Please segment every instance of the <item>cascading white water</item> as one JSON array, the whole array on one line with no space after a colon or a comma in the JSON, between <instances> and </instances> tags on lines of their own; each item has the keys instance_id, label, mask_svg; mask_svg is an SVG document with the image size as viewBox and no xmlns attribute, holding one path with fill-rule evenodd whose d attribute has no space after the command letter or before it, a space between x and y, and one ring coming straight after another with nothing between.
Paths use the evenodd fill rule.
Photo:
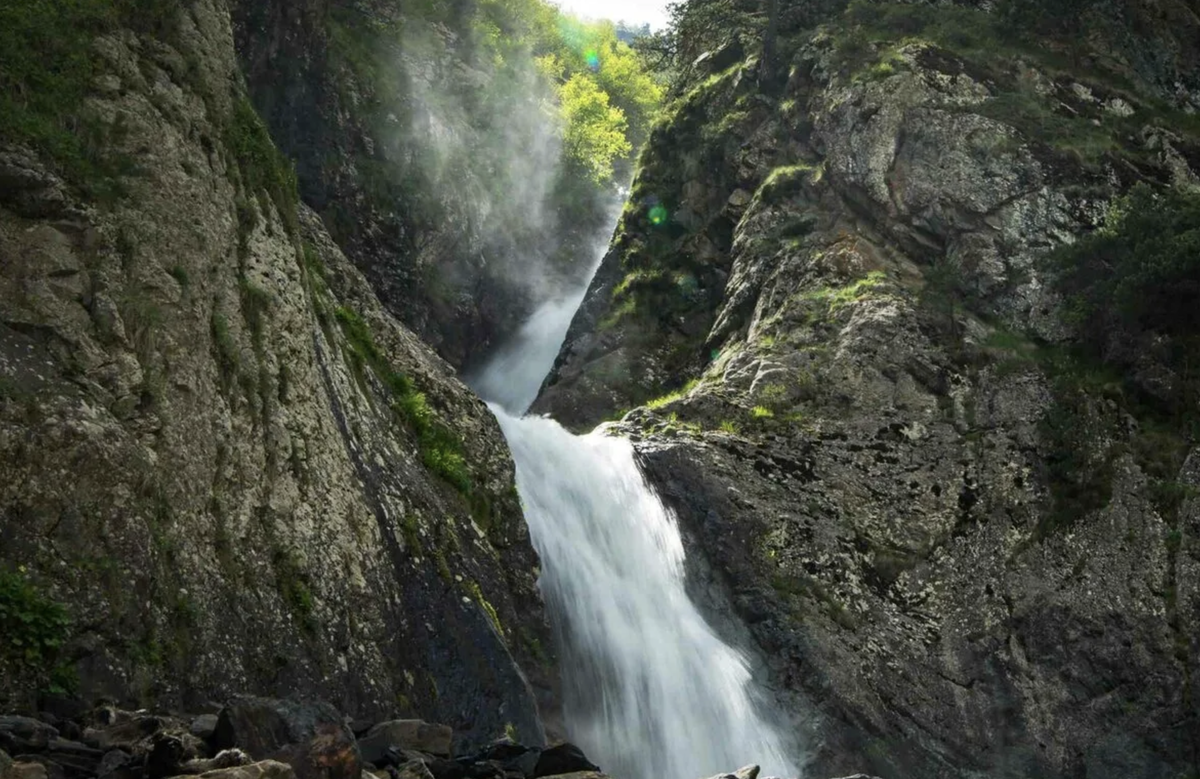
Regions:
<instances>
[{"instance_id":1,"label":"cascading white water","mask_svg":"<svg viewBox=\"0 0 1200 779\"><path fill-rule=\"evenodd\" d=\"M485 368L471 383L480 396L518 416L524 414L534 401L544 378L550 371L561 347L573 316L584 298L587 288L581 288L578 292L547 303L538 309L522 327L512 342L504 346Z\"/></svg>"},{"instance_id":2,"label":"cascading white water","mask_svg":"<svg viewBox=\"0 0 1200 779\"><path fill-rule=\"evenodd\" d=\"M564 676L564 713L569 736L607 772L620 779L699 779L755 762L767 773L794 778L799 772L792 756L798 747L762 715L771 708L757 692L745 658L721 641L685 594L684 547L674 519L645 481L630 442L598 432L576 437L548 418L524 417L563 342L572 317L586 291L545 304L473 384L491 404L511 448L517 467L517 485L543 569L540 584L558 635Z\"/></svg>"},{"instance_id":3,"label":"cascading white water","mask_svg":"<svg viewBox=\"0 0 1200 779\"><path fill-rule=\"evenodd\" d=\"M773 724L762 719L745 658L720 640L687 597L684 586L684 550L676 523L641 476L630 442L598 432L576 437L548 418L517 419L494 407L517 464L517 483L543 570L540 583L560 635L564 675L566 724L570 735L605 771L622 779L699 779L755 762L772 775L795 776L798 772Z\"/></svg>"}]
</instances>

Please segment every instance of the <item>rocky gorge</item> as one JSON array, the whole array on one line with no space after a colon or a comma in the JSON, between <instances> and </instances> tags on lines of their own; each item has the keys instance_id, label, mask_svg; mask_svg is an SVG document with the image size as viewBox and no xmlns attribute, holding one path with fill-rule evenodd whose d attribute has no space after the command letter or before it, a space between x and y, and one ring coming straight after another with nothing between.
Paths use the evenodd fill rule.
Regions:
<instances>
[{"instance_id":1,"label":"rocky gorge","mask_svg":"<svg viewBox=\"0 0 1200 779\"><path fill-rule=\"evenodd\" d=\"M599 779L580 749L579 700L625 659L587 646L553 583L573 573L628 617L621 587L595 577L583 548L548 555L547 525L567 519L517 476L534 472L529 439L457 378L484 365L535 310L588 288L533 409L576 431L629 440L634 504L612 499L678 529L686 593L708 649L748 675L742 717L694 741L788 742L802 777L871 773L885 779L1191 779L1200 774L1200 705L1193 684L1200 653L1200 307L1200 15L1183 0L1058 3L705 2L684 3L666 37L668 93L641 150L613 241L590 282L591 245L608 230L602 189L580 189L551 217L531 205L566 185L546 180L510 199L494 197L538 167L512 145L483 143L509 122L518 141L543 132L528 104L480 97L531 75L469 44L503 3L432 3L441 17L391 3L141 0L81 18L75 5L18 3L0 12L3 25L70 68L88 51L77 86L0 57L6 112L0 127L0 704L2 779L337 777L408 779ZM602 640L648 654L694 628L662 619L663 634L609 628ZM55 89L80 108L43 133L36 94ZM541 483L566 475L602 486L600 471L560 453ZM620 779L672 762L615 760ZM631 681L635 708L652 696L653 674ZM641 728L697 716L695 700ZM465 107L480 103L493 118L473 125ZM631 741L599 748L645 758ZM525 33L502 18L495 27L514 41Z\"/></svg>"}]
</instances>

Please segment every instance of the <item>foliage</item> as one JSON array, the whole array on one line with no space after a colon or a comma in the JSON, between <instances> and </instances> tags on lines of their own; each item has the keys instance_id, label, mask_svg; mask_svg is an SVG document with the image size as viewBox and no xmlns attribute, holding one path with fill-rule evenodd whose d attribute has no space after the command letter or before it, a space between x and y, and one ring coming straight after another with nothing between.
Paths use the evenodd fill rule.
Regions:
<instances>
[{"instance_id":1,"label":"foliage","mask_svg":"<svg viewBox=\"0 0 1200 779\"><path fill-rule=\"evenodd\" d=\"M830 316L836 313L843 307L877 295L879 290L887 285L887 274L881 271L872 271L868 275L840 288L827 287L812 291L805 294L805 298L826 303Z\"/></svg>"},{"instance_id":2,"label":"foliage","mask_svg":"<svg viewBox=\"0 0 1200 779\"><path fill-rule=\"evenodd\" d=\"M570 159L582 166L593 181L601 183L612 178L614 160L627 155L632 147L625 135L627 123L623 110L609 105L609 96L590 75L576 74L560 90L561 110L566 123L564 134L565 150Z\"/></svg>"},{"instance_id":3,"label":"foliage","mask_svg":"<svg viewBox=\"0 0 1200 779\"><path fill-rule=\"evenodd\" d=\"M228 321L221 313L214 311L210 319L210 332L216 352L217 363L226 386L228 386L239 371L241 361L239 355L239 350L231 332Z\"/></svg>"},{"instance_id":4,"label":"foliage","mask_svg":"<svg viewBox=\"0 0 1200 779\"><path fill-rule=\"evenodd\" d=\"M677 78L684 71L704 53L757 36L761 30L759 0L692 0L685 2L675 2L668 5L669 22L665 29L635 41L635 46L652 66Z\"/></svg>"},{"instance_id":5,"label":"foliage","mask_svg":"<svg viewBox=\"0 0 1200 779\"><path fill-rule=\"evenodd\" d=\"M1094 0L1001 0L997 7L996 13L1006 31L1013 35L1024 35L1033 29L1044 35L1078 35L1080 20L1091 7L1095 5Z\"/></svg>"},{"instance_id":6,"label":"foliage","mask_svg":"<svg viewBox=\"0 0 1200 779\"><path fill-rule=\"evenodd\" d=\"M1159 193L1141 184L1114 205L1105 227L1054 253L1058 284L1068 297L1073 318L1096 351L1104 346L1095 340L1116 327L1156 332L1173 338L1190 338L1200 335L1200 193L1177 191Z\"/></svg>"},{"instance_id":7,"label":"foliage","mask_svg":"<svg viewBox=\"0 0 1200 779\"><path fill-rule=\"evenodd\" d=\"M1108 504L1115 457L1128 452L1152 480L1152 498L1168 518L1176 512L1183 494L1174 481L1185 456L1200 435L1197 401L1200 396L1200 192L1155 191L1141 184L1114 205L1104 228L1054 252L1050 257L1054 283L1067 301L1068 318L1078 332L1079 344L1073 351L1044 349L1039 356L1054 384L1054 403L1042 421L1043 438L1050 450L1047 467L1055 508L1038 529L1041 536ZM1171 375L1170 382L1143 383L1147 359L1154 365L1151 375ZM1118 408L1137 419L1137 427L1123 435L1126 424L1111 411ZM1113 343L1134 345L1116 349Z\"/></svg>"},{"instance_id":8,"label":"foliage","mask_svg":"<svg viewBox=\"0 0 1200 779\"><path fill-rule=\"evenodd\" d=\"M290 231L294 233L298 228L297 212L299 200L296 176L291 164L277 149L271 139L266 127L246 97L242 95L234 101L232 114L225 132L225 145L235 160L246 190L259 196L261 205L265 208L262 196L268 197Z\"/></svg>"},{"instance_id":9,"label":"foliage","mask_svg":"<svg viewBox=\"0 0 1200 779\"><path fill-rule=\"evenodd\" d=\"M503 637L505 633L497 612L493 605L486 599L478 583L474 581L467 581L464 586L473 597L483 610L489 621L499 636Z\"/></svg>"},{"instance_id":10,"label":"foliage","mask_svg":"<svg viewBox=\"0 0 1200 779\"><path fill-rule=\"evenodd\" d=\"M372 128L377 147L356 152L355 168L371 202L383 204L400 223L397 235L420 255L451 221L459 234L478 240L494 274L516 279L533 265L575 271L588 243L604 228L613 189L632 175L633 153L644 143L657 112L662 90L610 22L580 22L545 0L479 0L469 3L428 0L406 4L388 20L370 8L336 3L330 11L331 51L342 73L346 101L355 105ZM441 305L458 293L460 280L441 273L430 263L430 275L419 280L423 293ZM358 217L349 203L330 203L326 214L336 235L356 232ZM407 63L425 62L415 71Z\"/></svg>"},{"instance_id":11,"label":"foliage","mask_svg":"<svg viewBox=\"0 0 1200 779\"><path fill-rule=\"evenodd\" d=\"M27 675L40 684L49 682L59 687L66 676L60 671L56 672L60 650L68 636L71 623L64 606L41 592L27 576L23 567L13 571L0 569L0 667L6 666L20 675Z\"/></svg>"},{"instance_id":12,"label":"foliage","mask_svg":"<svg viewBox=\"0 0 1200 779\"><path fill-rule=\"evenodd\" d=\"M280 548L274 551L273 560L279 592L285 603L296 618L305 633L311 635L316 632L317 624L315 617L315 601L310 585L310 577L304 569L300 558L293 552Z\"/></svg>"},{"instance_id":13,"label":"foliage","mask_svg":"<svg viewBox=\"0 0 1200 779\"><path fill-rule=\"evenodd\" d=\"M256 345L260 346L264 335L265 321L269 313L271 302L271 294L244 278L239 281L239 291L242 313L253 337Z\"/></svg>"},{"instance_id":14,"label":"foliage","mask_svg":"<svg viewBox=\"0 0 1200 779\"><path fill-rule=\"evenodd\" d=\"M649 401L645 404L647 408L657 410L682 399L693 391L699 383L699 379L692 379L678 390Z\"/></svg>"}]
</instances>

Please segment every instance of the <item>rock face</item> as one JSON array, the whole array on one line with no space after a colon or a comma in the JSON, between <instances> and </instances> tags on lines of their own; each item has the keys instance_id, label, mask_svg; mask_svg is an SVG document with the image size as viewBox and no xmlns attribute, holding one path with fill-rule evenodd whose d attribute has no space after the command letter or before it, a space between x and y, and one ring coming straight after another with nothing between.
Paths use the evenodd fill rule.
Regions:
<instances>
[{"instance_id":1,"label":"rock face","mask_svg":"<svg viewBox=\"0 0 1200 779\"><path fill-rule=\"evenodd\" d=\"M963 25L951 36L906 6L888 6L912 23L890 37L850 14L781 43L781 90L763 94L755 56L720 73L694 73L644 155L629 209L536 408L581 429L623 414L616 430L637 440L647 475L678 515L693 555L712 565L711 587L696 596L728 602L745 623L783 701L811 701L818 709L813 774L833 775L865 769L892 778L1185 776L1198 761L1200 637L1200 453L1184 421L1166 422L1139 407L1132 371L1121 392L1071 354L1082 338L1055 288L1046 254L1099 226L1111 201L1139 181L1164 190L1197 186L1200 151L1188 114L1156 109L1163 84L1149 80L1117 91L1104 69L1088 77L1031 49L1014 55ZM959 9L965 19L988 29L985 12ZM1193 100L1194 80L1177 105ZM1194 63L1194 41L1181 56Z\"/></svg>"},{"instance_id":2,"label":"rock face","mask_svg":"<svg viewBox=\"0 0 1200 779\"><path fill-rule=\"evenodd\" d=\"M26 651L0 650L0 700L32 710L34 688L78 682L81 694L146 704L199 707L237 691L315 694L361 717L423 716L450 723L466 743L482 743L511 729L532 744L543 738L534 697L549 690L548 637L535 584L536 564L513 485L513 466L493 417L438 357L386 314L365 281L331 241L320 221L288 192L287 175L241 89L229 14L222 3L202 1L180 8L161 37L122 31L95 40L100 93L86 101L86 115L109 135L104 152L124 165L119 190L102 200L24 146L0 144L0 500L0 615L28 628ZM46 605L66 603L67 617Z\"/></svg>"},{"instance_id":3,"label":"rock face","mask_svg":"<svg viewBox=\"0 0 1200 779\"><path fill-rule=\"evenodd\" d=\"M489 54L480 52L475 34L483 25L500 24L469 3L426 14L411 3L239 0L233 3L236 41L251 97L281 149L296 162L302 198L322 216L340 247L366 276L386 307L454 366L468 372L512 336L538 303L559 285L577 285L608 236L610 206L596 190L583 208L565 209L556 178L559 150L532 72L499 75Z\"/></svg>"}]
</instances>

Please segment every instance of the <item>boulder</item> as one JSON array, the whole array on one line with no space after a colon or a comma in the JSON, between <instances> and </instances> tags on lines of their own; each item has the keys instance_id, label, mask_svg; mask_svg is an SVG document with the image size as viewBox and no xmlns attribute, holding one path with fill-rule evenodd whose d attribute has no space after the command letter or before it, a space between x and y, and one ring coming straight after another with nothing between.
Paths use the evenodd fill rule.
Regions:
<instances>
[{"instance_id":1,"label":"boulder","mask_svg":"<svg viewBox=\"0 0 1200 779\"><path fill-rule=\"evenodd\" d=\"M105 751L117 748L132 752L136 751L139 743L163 730L167 724L163 718L142 713L125 712L111 707L103 707L93 712L91 719L93 724L83 730L81 738L84 743L91 747Z\"/></svg>"},{"instance_id":2,"label":"boulder","mask_svg":"<svg viewBox=\"0 0 1200 779\"><path fill-rule=\"evenodd\" d=\"M156 734L152 741L145 765L145 774L148 779L162 779L182 773L182 765L195 755L188 755L187 747L181 738L167 734Z\"/></svg>"},{"instance_id":3,"label":"boulder","mask_svg":"<svg viewBox=\"0 0 1200 779\"><path fill-rule=\"evenodd\" d=\"M395 768L392 774L393 779L434 779L434 776L424 762L419 760L411 760Z\"/></svg>"},{"instance_id":4,"label":"boulder","mask_svg":"<svg viewBox=\"0 0 1200 779\"><path fill-rule=\"evenodd\" d=\"M260 762L218 769L198 775L203 779L297 779L292 766L284 763L272 760L266 760Z\"/></svg>"},{"instance_id":5,"label":"boulder","mask_svg":"<svg viewBox=\"0 0 1200 779\"><path fill-rule=\"evenodd\" d=\"M16 756L14 765L9 769L10 773L3 779L14 779L14 775L20 766L38 766L41 770L46 779L68 779L67 769L42 754L25 754ZM38 774L37 769L27 768L23 771L27 774ZM77 773L72 776L79 776Z\"/></svg>"},{"instance_id":6,"label":"boulder","mask_svg":"<svg viewBox=\"0 0 1200 779\"><path fill-rule=\"evenodd\" d=\"M376 724L358 742L363 761L377 765L388 760L388 750L409 750L421 752L440 757L450 757L453 730L447 726L431 724L420 720L396 720Z\"/></svg>"},{"instance_id":7,"label":"boulder","mask_svg":"<svg viewBox=\"0 0 1200 779\"><path fill-rule=\"evenodd\" d=\"M32 762L13 762L0 775L0 779L49 779L49 774L46 767L40 763Z\"/></svg>"},{"instance_id":8,"label":"boulder","mask_svg":"<svg viewBox=\"0 0 1200 779\"><path fill-rule=\"evenodd\" d=\"M66 775L93 777L98 773L100 764L104 753L100 750L89 747L81 743L63 739L52 739L40 756L40 762L49 762L62 769ZM55 773L54 767L47 765L49 772Z\"/></svg>"},{"instance_id":9,"label":"boulder","mask_svg":"<svg viewBox=\"0 0 1200 779\"><path fill-rule=\"evenodd\" d=\"M46 747L51 739L59 737L59 730L45 723L33 718L18 716L0 716L0 733L23 748L42 749Z\"/></svg>"},{"instance_id":10,"label":"boulder","mask_svg":"<svg viewBox=\"0 0 1200 779\"><path fill-rule=\"evenodd\" d=\"M537 779L544 777L555 776L585 772L599 772L599 767L589 761L580 748L570 743L562 743L542 750L532 775Z\"/></svg>"},{"instance_id":11,"label":"boulder","mask_svg":"<svg viewBox=\"0 0 1200 779\"><path fill-rule=\"evenodd\" d=\"M435 779L465 779L467 776L467 771L463 762L442 758L436 758L430 761L426 761L426 765L433 775Z\"/></svg>"},{"instance_id":12,"label":"boulder","mask_svg":"<svg viewBox=\"0 0 1200 779\"><path fill-rule=\"evenodd\" d=\"M709 778L711 779L757 779L760 771L760 767L756 765L750 765L739 769L733 773L723 774L719 774Z\"/></svg>"},{"instance_id":13,"label":"boulder","mask_svg":"<svg viewBox=\"0 0 1200 779\"><path fill-rule=\"evenodd\" d=\"M121 749L112 749L104 753L97 767L96 775L100 779L132 779L136 775L141 776L141 768L129 753Z\"/></svg>"},{"instance_id":14,"label":"boulder","mask_svg":"<svg viewBox=\"0 0 1200 779\"><path fill-rule=\"evenodd\" d=\"M580 771L566 774L555 775L552 777L547 777L547 779L612 779L605 774L595 771Z\"/></svg>"},{"instance_id":15,"label":"boulder","mask_svg":"<svg viewBox=\"0 0 1200 779\"><path fill-rule=\"evenodd\" d=\"M247 696L233 699L221 710L212 741L217 749L239 748L260 759L267 758L287 763L295 771L296 779L361 779L362 764L359 749L341 714L327 703L311 700L279 700Z\"/></svg>"},{"instance_id":16,"label":"boulder","mask_svg":"<svg viewBox=\"0 0 1200 779\"><path fill-rule=\"evenodd\" d=\"M228 749L222 751L210 759L193 759L184 764L182 773L193 774L201 774L232 767L248 765L254 762L252 758L240 749Z\"/></svg>"},{"instance_id":17,"label":"boulder","mask_svg":"<svg viewBox=\"0 0 1200 779\"><path fill-rule=\"evenodd\" d=\"M493 743L480 752L475 759L494 761L507 773L515 773L524 776L530 776L534 774L542 750L521 745L506 737Z\"/></svg>"},{"instance_id":18,"label":"boulder","mask_svg":"<svg viewBox=\"0 0 1200 779\"><path fill-rule=\"evenodd\" d=\"M213 714L207 714L196 717L191 723L189 727L189 732L194 736L206 741L212 738L215 732L218 721L218 716Z\"/></svg>"}]
</instances>

